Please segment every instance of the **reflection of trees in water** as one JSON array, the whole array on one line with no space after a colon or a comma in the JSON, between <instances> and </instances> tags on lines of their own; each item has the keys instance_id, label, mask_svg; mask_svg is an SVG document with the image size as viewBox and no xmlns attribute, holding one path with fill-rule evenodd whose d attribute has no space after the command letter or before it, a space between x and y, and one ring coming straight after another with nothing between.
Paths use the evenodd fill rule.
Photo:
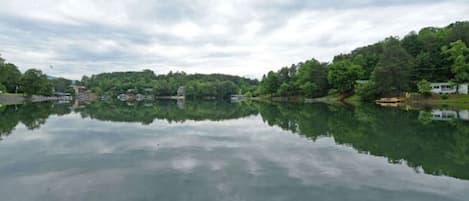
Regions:
<instances>
[{"instance_id":1,"label":"reflection of trees in water","mask_svg":"<svg viewBox=\"0 0 469 201\"><path fill-rule=\"evenodd\" d=\"M95 102L83 108L77 109L81 114L83 118L89 117L95 119L108 121L125 122L140 122L143 124L148 124L152 123L154 119L163 119L169 122L183 122L187 120L193 120L197 121L206 120L218 121L220 120L235 119L255 114L257 114L257 109L250 104L246 103L240 103L234 104L221 101L202 101L198 102L188 101L183 102L169 101L157 101L152 103L137 103L129 104L125 102Z\"/></svg>"},{"instance_id":2,"label":"reflection of trees in water","mask_svg":"<svg viewBox=\"0 0 469 201\"><path fill-rule=\"evenodd\" d=\"M90 118L107 121L126 122L140 122L148 125L156 119L162 119L171 122L183 122L187 120L199 121L204 120L216 121L240 118L260 113L264 122L271 126L276 126L307 137L314 140L320 137L330 136L334 138L336 143L350 146L363 153L386 157L390 163L400 163L404 160L418 171L421 166L425 173L437 175L446 175L469 180L469 126L466 122L458 121L432 121L420 115L418 111L408 111L370 106L363 106L355 108L337 107L320 104L299 104L251 103L247 102L234 104L225 102L213 101L205 101L197 102L187 101L183 103L174 101L158 101L150 103L140 103L128 104L124 102L96 102L76 110L84 118ZM66 104L59 105L51 103L31 103L23 105L4 106L0 108L0 135L9 135L20 122L30 129L35 129L44 124L50 115L63 115L71 112L70 106Z\"/></svg>"},{"instance_id":3,"label":"reflection of trees in water","mask_svg":"<svg viewBox=\"0 0 469 201\"><path fill-rule=\"evenodd\" d=\"M314 140L322 136L331 136L335 139L336 143L351 146L360 152L388 158L390 163L401 163L404 159L410 167L414 167L418 171L421 166L425 173L440 175L447 175L465 179L469 179L469 140L469 126L466 122L458 121L447 122L435 121L428 122L419 120L419 112L369 106L358 107L354 109L342 107L334 107L323 105L299 105L272 104L268 105L259 105L260 112L264 120L270 125L276 125L282 128L308 137Z\"/></svg>"},{"instance_id":4,"label":"reflection of trees in water","mask_svg":"<svg viewBox=\"0 0 469 201\"><path fill-rule=\"evenodd\" d=\"M127 122L140 122L143 124L148 124L152 123L154 119L163 119L169 122L183 122L187 120L193 120L197 121L206 120L218 121L239 118L257 114L257 110L252 104L244 103L238 103L234 104L226 102L216 101L205 101L197 102L187 101L183 102L179 101L160 101L148 103L129 103L117 101L115 102L95 102L75 110L80 113L83 118L89 117L95 119L106 121ZM28 103L21 105L12 105L0 107L0 135L9 135L20 122L30 129L37 129L46 122L50 115L64 115L72 112L69 104L55 104L51 102L44 102L40 103Z\"/></svg>"},{"instance_id":5,"label":"reflection of trees in water","mask_svg":"<svg viewBox=\"0 0 469 201\"><path fill-rule=\"evenodd\" d=\"M0 108L0 136L8 135L14 130L16 126L20 123L24 124L28 129L36 129L45 123L49 116L54 114L57 115L62 115L67 114L71 112L69 105L65 104L54 104L50 102L43 102L41 103L28 103L20 105L14 105L4 106Z\"/></svg>"}]
</instances>

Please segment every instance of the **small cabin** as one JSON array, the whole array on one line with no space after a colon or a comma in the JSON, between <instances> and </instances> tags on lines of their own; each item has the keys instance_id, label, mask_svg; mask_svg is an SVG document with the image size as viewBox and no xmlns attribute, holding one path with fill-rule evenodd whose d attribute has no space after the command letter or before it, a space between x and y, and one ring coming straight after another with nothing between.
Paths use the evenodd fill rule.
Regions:
<instances>
[{"instance_id":1,"label":"small cabin","mask_svg":"<svg viewBox=\"0 0 469 201\"><path fill-rule=\"evenodd\" d=\"M431 83L431 92L437 94L468 94L468 84L464 83L465 84L454 84L446 82L444 83Z\"/></svg>"},{"instance_id":2,"label":"small cabin","mask_svg":"<svg viewBox=\"0 0 469 201\"><path fill-rule=\"evenodd\" d=\"M177 96L185 96L185 91L186 91L184 86L182 86L178 88L177 92Z\"/></svg>"},{"instance_id":3,"label":"small cabin","mask_svg":"<svg viewBox=\"0 0 469 201\"><path fill-rule=\"evenodd\" d=\"M152 93L153 92L153 88L146 88L144 89L145 93Z\"/></svg>"}]
</instances>

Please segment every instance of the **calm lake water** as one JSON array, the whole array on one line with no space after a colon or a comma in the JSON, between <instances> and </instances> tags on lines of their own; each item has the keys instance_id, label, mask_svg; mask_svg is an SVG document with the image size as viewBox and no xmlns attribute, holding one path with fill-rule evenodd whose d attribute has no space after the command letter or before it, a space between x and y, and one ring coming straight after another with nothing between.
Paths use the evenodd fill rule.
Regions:
<instances>
[{"instance_id":1,"label":"calm lake water","mask_svg":"<svg viewBox=\"0 0 469 201\"><path fill-rule=\"evenodd\" d=\"M359 201L372 200L458 200L469 201L469 121L464 120L464 111L451 116L441 111L424 111L381 108L375 106L347 107L322 105L246 103L202 102L182 102L164 101L148 103L97 102L89 105L79 106L66 104L40 103L0 107L0 200L13 201L42 200L47 201L62 200L111 201L138 200L258 201L289 200L355 200Z\"/></svg>"}]
</instances>

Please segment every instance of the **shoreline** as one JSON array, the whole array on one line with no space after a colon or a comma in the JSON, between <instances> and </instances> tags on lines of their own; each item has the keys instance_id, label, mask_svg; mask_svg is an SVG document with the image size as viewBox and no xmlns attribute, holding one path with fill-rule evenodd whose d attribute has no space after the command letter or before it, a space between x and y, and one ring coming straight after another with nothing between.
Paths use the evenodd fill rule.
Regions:
<instances>
[{"instance_id":1,"label":"shoreline","mask_svg":"<svg viewBox=\"0 0 469 201\"><path fill-rule=\"evenodd\" d=\"M27 97L22 94L0 94L0 104L3 105L7 105L22 104L26 102L36 102L53 101L68 100L72 100L68 97L64 97L48 96L42 96L34 95L30 97Z\"/></svg>"},{"instance_id":2,"label":"shoreline","mask_svg":"<svg viewBox=\"0 0 469 201\"><path fill-rule=\"evenodd\" d=\"M445 96L435 94L431 96L427 97L422 96L417 94L413 94L404 101L397 104L389 104L382 107L390 107L423 108L429 107L438 108L461 109L469 109L469 95L462 95L452 94ZM333 105L342 104L356 106L363 104L367 104L369 102L364 102L360 100L360 96L356 95L353 95L344 99L343 101L340 101L340 96L336 94L332 94L327 96L314 98L294 97L257 97L249 98L249 100L264 101L271 102L302 103L312 104L317 103L321 103ZM369 104L375 104L374 102Z\"/></svg>"}]
</instances>

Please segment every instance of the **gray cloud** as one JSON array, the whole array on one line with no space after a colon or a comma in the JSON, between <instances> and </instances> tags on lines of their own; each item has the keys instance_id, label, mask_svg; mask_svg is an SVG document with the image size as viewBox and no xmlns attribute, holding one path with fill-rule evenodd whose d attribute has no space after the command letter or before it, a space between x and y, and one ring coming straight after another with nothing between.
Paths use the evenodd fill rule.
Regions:
<instances>
[{"instance_id":1,"label":"gray cloud","mask_svg":"<svg viewBox=\"0 0 469 201\"><path fill-rule=\"evenodd\" d=\"M259 77L267 71L314 57L327 62L336 54L349 51L359 46L378 41L390 35L402 36L412 30L416 30L426 26L443 26L455 21L469 19L469 4L463 0L414 0L410 1L398 0L337 0L323 1L285 0L191 1L187 0L165 1L140 1L120 0L111 2L105 1L68 1L48 0L39 2L25 0L9 1L2 2L0 9L0 53L10 62L18 64L22 70L33 67L41 69L51 75L78 78L82 75L109 71L151 69L157 72L164 73L170 70L180 70L205 73L218 72Z\"/></svg>"}]
</instances>

